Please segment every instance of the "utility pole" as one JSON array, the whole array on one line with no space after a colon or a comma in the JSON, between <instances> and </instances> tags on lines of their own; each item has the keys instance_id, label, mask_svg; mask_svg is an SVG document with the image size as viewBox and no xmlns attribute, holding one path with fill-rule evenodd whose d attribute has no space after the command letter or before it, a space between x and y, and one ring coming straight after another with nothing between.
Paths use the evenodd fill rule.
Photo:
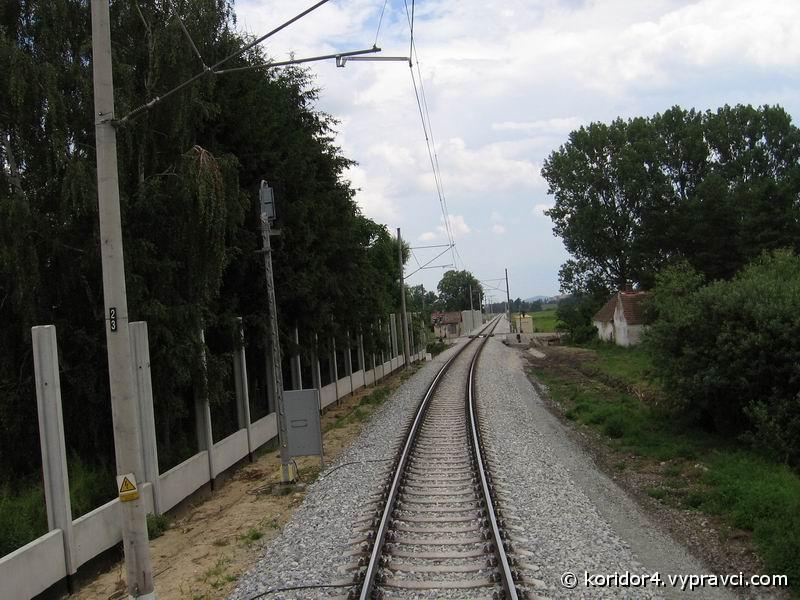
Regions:
<instances>
[{"instance_id":1,"label":"utility pole","mask_svg":"<svg viewBox=\"0 0 800 600\"><path fill-rule=\"evenodd\" d=\"M282 364L278 325L277 310L271 253L270 235L278 235L278 231L272 232L270 222L274 215L274 197L273 192L266 182L262 181L259 193L262 243L262 252L264 259L266 287L269 316L269 329L271 353L273 392L277 416L281 465L281 481L286 484L294 479L290 471L290 459L288 449L288 434L283 396Z\"/></svg>"},{"instance_id":2,"label":"utility pole","mask_svg":"<svg viewBox=\"0 0 800 600\"><path fill-rule=\"evenodd\" d=\"M139 414L131 366L129 323L125 278L119 197L116 133L114 126L114 96L110 29L109 0L91 0L93 81L100 238L110 390L117 474L129 483L120 485L120 510L128 596L135 599L154 600L155 596L147 530L144 498L138 494L135 486L144 482ZM130 492L131 484L137 493Z\"/></svg>"},{"instance_id":3,"label":"utility pole","mask_svg":"<svg viewBox=\"0 0 800 600\"><path fill-rule=\"evenodd\" d=\"M508 272L506 267L505 272L506 287L507 297L507 316L510 328L512 323L511 316L511 308L509 288L508 277Z\"/></svg>"},{"instance_id":4,"label":"utility pole","mask_svg":"<svg viewBox=\"0 0 800 600\"><path fill-rule=\"evenodd\" d=\"M410 351L409 330L406 309L406 298L404 278L404 269L402 253L402 242L400 228L397 228L398 254L400 273L401 303L402 319L402 323L404 335L404 365L406 369L410 363Z\"/></svg>"},{"instance_id":5,"label":"utility pole","mask_svg":"<svg viewBox=\"0 0 800 600\"><path fill-rule=\"evenodd\" d=\"M470 306L470 311L473 312L473 292L471 284L469 286Z\"/></svg>"}]
</instances>

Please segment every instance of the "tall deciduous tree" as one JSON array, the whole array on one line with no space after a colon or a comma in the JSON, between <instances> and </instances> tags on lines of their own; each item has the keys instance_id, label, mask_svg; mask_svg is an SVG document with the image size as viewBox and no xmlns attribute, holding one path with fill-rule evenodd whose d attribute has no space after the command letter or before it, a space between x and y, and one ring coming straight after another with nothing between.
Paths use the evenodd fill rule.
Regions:
<instances>
[{"instance_id":1,"label":"tall deciduous tree","mask_svg":"<svg viewBox=\"0 0 800 600\"><path fill-rule=\"evenodd\" d=\"M564 291L593 293L598 289L615 289L634 283L649 288L661 266L682 256L709 278L728 278L763 250L796 245L800 231L797 199L800 192L800 134L787 113L779 107L739 106L701 113L676 107L650 118L618 119L608 125L596 122L571 133L568 142L546 159L542 172L556 201L548 213L572 257L561 267L560 278Z\"/></svg>"},{"instance_id":2,"label":"tall deciduous tree","mask_svg":"<svg viewBox=\"0 0 800 600\"><path fill-rule=\"evenodd\" d=\"M483 296L483 289L479 281L468 271L451 270L444 273L437 287L444 311L461 311L470 309L470 289L473 295L472 305L475 310L480 309Z\"/></svg>"},{"instance_id":3,"label":"tall deciduous tree","mask_svg":"<svg viewBox=\"0 0 800 600\"><path fill-rule=\"evenodd\" d=\"M366 326L399 305L397 243L385 228L360 214L351 186L341 176L350 163L333 141L335 121L314 108L318 93L307 70L264 68L217 77L208 76L118 128L120 191L131 319L148 321L160 456L173 462L193 450L192 387L206 381L213 409L223 416L230 404L232 386L228 379L236 316L243 315L250 350L265 352L267 314L259 230L258 187L263 178L275 188L281 233L274 241L274 264L282 338L288 347L295 322L303 325L305 347L317 332L324 339ZM85 0L14 0L0 5L0 218L0 480L38 470L30 326L51 323L58 326L67 445L85 458L113 457L107 382L95 173L89 2ZM247 44L234 28L232 3L226 0L139 0L111 3L116 115L121 117L203 69L175 16L180 14L206 64L212 64ZM229 66L265 64L268 58L254 48ZM210 372L206 379L195 376L205 363ZM199 330L207 330L205 348ZM215 421L215 433L227 427Z\"/></svg>"}]
</instances>

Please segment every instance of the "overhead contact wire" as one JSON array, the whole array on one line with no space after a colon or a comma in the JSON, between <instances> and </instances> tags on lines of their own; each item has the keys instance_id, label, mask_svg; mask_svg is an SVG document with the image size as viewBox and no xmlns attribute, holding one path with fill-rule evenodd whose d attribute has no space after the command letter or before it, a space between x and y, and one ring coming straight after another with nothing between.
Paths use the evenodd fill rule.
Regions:
<instances>
[{"instance_id":1,"label":"overhead contact wire","mask_svg":"<svg viewBox=\"0 0 800 600\"><path fill-rule=\"evenodd\" d=\"M437 192L443 215L445 231L451 246L452 259L454 266L458 269L458 261L464 262L457 249L455 239L450 221L450 215L443 184L430 114L424 89L424 84L420 66L419 56L414 39L414 22L415 0L412 0L412 7L409 13L408 1L404 0L405 8L410 30L410 44L409 63L415 95L419 110ZM419 78L419 89L414 74L414 62L416 62L417 74Z\"/></svg>"}]
</instances>

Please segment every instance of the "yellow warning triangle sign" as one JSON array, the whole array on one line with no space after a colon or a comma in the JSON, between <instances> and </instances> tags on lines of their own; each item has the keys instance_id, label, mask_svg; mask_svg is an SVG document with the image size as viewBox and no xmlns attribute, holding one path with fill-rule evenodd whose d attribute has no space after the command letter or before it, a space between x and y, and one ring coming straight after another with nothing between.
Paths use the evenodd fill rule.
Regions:
<instances>
[{"instance_id":1,"label":"yellow warning triangle sign","mask_svg":"<svg viewBox=\"0 0 800 600\"><path fill-rule=\"evenodd\" d=\"M119 493L123 493L128 492L135 491L136 489L135 485L126 477L124 477L119 489Z\"/></svg>"}]
</instances>

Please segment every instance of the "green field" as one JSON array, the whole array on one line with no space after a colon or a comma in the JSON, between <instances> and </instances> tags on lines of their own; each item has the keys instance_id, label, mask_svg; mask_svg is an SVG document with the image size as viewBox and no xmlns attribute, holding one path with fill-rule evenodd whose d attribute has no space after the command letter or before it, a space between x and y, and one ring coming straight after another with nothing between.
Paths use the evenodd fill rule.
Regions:
<instances>
[{"instance_id":1,"label":"green field","mask_svg":"<svg viewBox=\"0 0 800 600\"><path fill-rule=\"evenodd\" d=\"M547 310L531 313L533 318L535 330L537 332L555 332L557 320L555 307Z\"/></svg>"},{"instance_id":2,"label":"green field","mask_svg":"<svg viewBox=\"0 0 800 600\"><path fill-rule=\"evenodd\" d=\"M526 318L532 318L535 332L555 332L557 320L556 313L556 309L553 308L536 312L526 313ZM512 313L512 318L516 320L519 319L519 313Z\"/></svg>"}]
</instances>

